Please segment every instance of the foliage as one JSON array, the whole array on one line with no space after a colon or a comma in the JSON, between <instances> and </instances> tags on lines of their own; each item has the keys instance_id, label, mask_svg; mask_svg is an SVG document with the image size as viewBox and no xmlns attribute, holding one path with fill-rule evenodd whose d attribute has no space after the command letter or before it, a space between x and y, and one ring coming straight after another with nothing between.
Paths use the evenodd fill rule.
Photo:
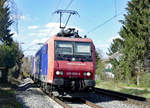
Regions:
<instances>
[{"instance_id":1,"label":"foliage","mask_svg":"<svg viewBox=\"0 0 150 108\"><path fill-rule=\"evenodd\" d=\"M21 67L21 62L22 64L21 60L23 56L22 52L21 50L15 42L13 42L11 46L9 46L5 44L1 45L0 48L0 67L4 67L6 68L4 76L4 80L7 80L8 78L8 73L9 69L11 73L10 75L11 77L14 76L18 76L19 72L20 71L16 71L19 69L15 69L14 71L14 67L19 67L17 68Z\"/></svg>"},{"instance_id":2,"label":"foliage","mask_svg":"<svg viewBox=\"0 0 150 108\"><path fill-rule=\"evenodd\" d=\"M98 68L98 65L97 65L102 58L101 56L101 52L100 49L96 49L95 53L96 59L96 68Z\"/></svg>"},{"instance_id":3,"label":"foliage","mask_svg":"<svg viewBox=\"0 0 150 108\"><path fill-rule=\"evenodd\" d=\"M115 79L118 80L122 80L124 75L120 72L119 64L120 64L119 58L112 58L111 60L110 58L110 62L112 65L112 71L114 75L115 73ZM120 38L116 38L118 39L113 40L113 42L110 47L109 52L108 56L109 55L110 56L118 52L120 52L123 46L123 42Z\"/></svg>"},{"instance_id":4,"label":"foliage","mask_svg":"<svg viewBox=\"0 0 150 108\"><path fill-rule=\"evenodd\" d=\"M3 86L5 85L0 85L1 86L0 91L0 95L1 103L0 104L1 108L22 108L23 106L19 103L17 101L15 95L16 95L16 91L14 89L10 88L10 85L7 85ZM3 89L4 88L6 89Z\"/></svg>"},{"instance_id":5,"label":"foliage","mask_svg":"<svg viewBox=\"0 0 150 108\"><path fill-rule=\"evenodd\" d=\"M22 52L15 44L17 43L13 42L12 46L9 46L5 44L0 46L0 67L5 67L12 68L16 63L20 63L21 62L20 59L23 55L22 56Z\"/></svg>"},{"instance_id":6,"label":"foliage","mask_svg":"<svg viewBox=\"0 0 150 108\"><path fill-rule=\"evenodd\" d=\"M96 87L102 88L106 89L120 92L133 95L140 96L147 98L150 98L150 94L149 96L150 92L150 89L146 88L147 87L138 88L135 84L131 84L129 85L126 83L122 81L123 82L117 82L113 80L106 81L98 80L96 82Z\"/></svg>"},{"instance_id":7,"label":"foliage","mask_svg":"<svg viewBox=\"0 0 150 108\"><path fill-rule=\"evenodd\" d=\"M104 63L102 58L102 54L101 50L97 49L96 50L96 74L98 79L103 77L102 76L102 75L104 71L105 67L105 63Z\"/></svg>"},{"instance_id":8,"label":"foliage","mask_svg":"<svg viewBox=\"0 0 150 108\"><path fill-rule=\"evenodd\" d=\"M124 88L120 90L120 92L129 94L134 95L143 96L145 94L149 94L149 91L146 89L142 90L134 89L126 89Z\"/></svg>"},{"instance_id":9,"label":"foliage","mask_svg":"<svg viewBox=\"0 0 150 108\"><path fill-rule=\"evenodd\" d=\"M12 36L14 34L10 33L12 31L9 29L13 22L10 18L10 11L8 10L10 10L6 2L9 0L0 0L0 39L1 41L6 43L7 45L11 45L13 41Z\"/></svg>"},{"instance_id":10,"label":"foliage","mask_svg":"<svg viewBox=\"0 0 150 108\"><path fill-rule=\"evenodd\" d=\"M98 80L100 81L96 81L96 87L107 89L112 90L118 90L119 88L118 87L118 83L117 83L113 80L106 80L108 81L104 80L106 81L102 80Z\"/></svg>"},{"instance_id":11,"label":"foliage","mask_svg":"<svg viewBox=\"0 0 150 108\"><path fill-rule=\"evenodd\" d=\"M111 55L115 53L116 52L120 52L121 55L117 61L116 58L111 60L111 62L113 66L113 71L115 74L116 79L123 80L127 80L129 83L134 77L136 80L137 85L141 75L141 74L143 71L150 72L150 68L146 68L149 67L150 67L150 20L149 22L150 17L150 13L149 9L150 1L148 0L132 0L128 2L127 14L123 16L125 16L125 20L123 20L119 21L123 24L120 33L119 33L121 38L119 39L115 39L112 44L109 50L109 55Z\"/></svg>"},{"instance_id":12,"label":"foliage","mask_svg":"<svg viewBox=\"0 0 150 108\"><path fill-rule=\"evenodd\" d=\"M7 82L8 78L8 70L15 66L16 66L18 67L18 71L14 72L14 75L17 76L18 76L19 71L21 66L21 60L23 56L23 54L21 50L21 48L20 48L18 43L13 41L12 37L13 33L12 34L10 28L13 22L12 18L10 18L10 13L11 13L9 5L9 0L0 0L0 40L2 43L2 45L0 45L0 67L5 67L5 71L3 75L3 80L6 80L2 82Z\"/></svg>"},{"instance_id":13,"label":"foliage","mask_svg":"<svg viewBox=\"0 0 150 108\"><path fill-rule=\"evenodd\" d=\"M149 89L150 85L150 73L147 73L143 74L140 80L141 80L140 83L140 87L148 87Z\"/></svg>"},{"instance_id":14,"label":"foliage","mask_svg":"<svg viewBox=\"0 0 150 108\"><path fill-rule=\"evenodd\" d=\"M105 63L101 60L99 60L96 65L97 65L96 71L96 75L100 78L102 79L105 68Z\"/></svg>"},{"instance_id":15,"label":"foliage","mask_svg":"<svg viewBox=\"0 0 150 108\"><path fill-rule=\"evenodd\" d=\"M24 77L29 77L31 75L32 67L32 57L25 57L22 59L23 63L21 67L21 71Z\"/></svg>"},{"instance_id":16,"label":"foliage","mask_svg":"<svg viewBox=\"0 0 150 108\"><path fill-rule=\"evenodd\" d=\"M6 67L7 66L9 68L13 67L15 64L15 57L13 53L13 49L9 46L7 45L3 45L1 46L0 47L0 67Z\"/></svg>"},{"instance_id":17,"label":"foliage","mask_svg":"<svg viewBox=\"0 0 150 108\"><path fill-rule=\"evenodd\" d=\"M23 56L24 56L22 51L21 48L20 48L18 43L16 42L15 41L11 47L13 48L13 52L15 57L15 63L14 67L9 70L10 73L12 73L11 77L12 75L13 77L18 78L20 73L22 61Z\"/></svg>"}]
</instances>

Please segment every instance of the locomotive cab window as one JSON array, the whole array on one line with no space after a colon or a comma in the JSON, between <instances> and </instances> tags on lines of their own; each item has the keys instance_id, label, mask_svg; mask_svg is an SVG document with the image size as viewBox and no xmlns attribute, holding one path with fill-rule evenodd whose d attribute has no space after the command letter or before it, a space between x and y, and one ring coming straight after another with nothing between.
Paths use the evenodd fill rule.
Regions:
<instances>
[{"instance_id":1,"label":"locomotive cab window","mask_svg":"<svg viewBox=\"0 0 150 108\"><path fill-rule=\"evenodd\" d=\"M75 47L74 45L75 49L74 48L75 55L82 55L91 56L91 44L86 42L75 42Z\"/></svg>"},{"instance_id":2,"label":"locomotive cab window","mask_svg":"<svg viewBox=\"0 0 150 108\"><path fill-rule=\"evenodd\" d=\"M55 46L56 50L55 48L56 52L55 50L56 54L72 55L73 53L73 49L72 42L60 41L56 41L56 48Z\"/></svg>"}]
</instances>

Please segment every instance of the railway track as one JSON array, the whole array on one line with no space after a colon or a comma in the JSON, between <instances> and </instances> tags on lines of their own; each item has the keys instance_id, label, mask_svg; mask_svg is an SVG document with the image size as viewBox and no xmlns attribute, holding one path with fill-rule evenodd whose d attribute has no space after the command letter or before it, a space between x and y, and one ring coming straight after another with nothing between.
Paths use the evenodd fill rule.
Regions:
<instances>
[{"instance_id":1,"label":"railway track","mask_svg":"<svg viewBox=\"0 0 150 108\"><path fill-rule=\"evenodd\" d=\"M63 107L64 108L85 108L83 107L90 108L105 108L105 106L101 105L104 101L106 105L108 103L111 101L111 102L116 101L122 102L122 103L127 105L129 104L133 106L139 106L136 108L150 108L150 105L149 100L148 100L145 98L137 96L121 93L109 90L98 88L94 88L94 91L90 92L87 93L87 97L86 98L82 97L75 98L73 97L57 97L53 95L51 95L48 93L46 93L41 87L41 90L57 103ZM92 99L90 99L92 96L93 100L95 99L94 98L98 97L99 98L103 97L104 95L104 98L112 98L109 100L105 99L107 100L96 99L96 100L97 101L92 101ZM118 107L121 108L123 107ZM135 108L137 107L132 107ZM92 94L94 95L91 95Z\"/></svg>"},{"instance_id":2,"label":"railway track","mask_svg":"<svg viewBox=\"0 0 150 108\"><path fill-rule=\"evenodd\" d=\"M93 93L96 95L106 95L113 98L114 100L118 100L123 102L127 104L135 104L139 106L141 108L150 108L150 104L147 99L142 97L126 94L113 91L104 89L96 88L95 87L94 92L91 92L88 94ZM83 108L83 107L90 108L104 108L104 107L99 104L101 103L99 100L99 102L95 102L91 101L88 99L81 97L83 98L77 97L79 98L63 97L57 97L53 95L51 95L47 93L46 93L47 95L60 105L64 108L74 108L78 107L78 108L82 107ZM45 93L43 90L42 91ZM96 103L100 103L98 104Z\"/></svg>"},{"instance_id":3,"label":"railway track","mask_svg":"<svg viewBox=\"0 0 150 108\"><path fill-rule=\"evenodd\" d=\"M44 93L46 94L56 102L64 108L72 108L75 106L72 106L76 104L76 106L80 106L80 108L83 104L83 107L82 108L86 107L85 106L85 105L89 107L90 108L102 108L102 107L97 105L94 103L87 100L83 98L78 98L80 97L76 98L64 97L57 97L51 94L47 93L41 88L40 88L43 92Z\"/></svg>"},{"instance_id":4,"label":"railway track","mask_svg":"<svg viewBox=\"0 0 150 108\"><path fill-rule=\"evenodd\" d=\"M64 97L66 98L61 98L63 101L64 102L72 107L77 108L75 107L79 108L82 107L82 108L86 107L87 108L102 108L102 107L97 105L94 103L87 100L83 98L75 97L77 98L73 97L73 98L68 97Z\"/></svg>"},{"instance_id":5,"label":"railway track","mask_svg":"<svg viewBox=\"0 0 150 108\"><path fill-rule=\"evenodd\" d=\"M95 88L93 91L89 92L82 92L86 94L84 96L83 94L81 95L77 94L68 96L58 97L51 95L50 94L45 92L42 88L40 88L42 91L44 93L52 99L57 103L61 105L64 108L92 108L111 108L150 108L150 104L147 99L142 97L130 95L122 93L115 92L110 90L101 89L99 88ZM22 86L25 88L28 84L26 84ZM29 85L31 83L33 82L29 82ZM74 96L77 96L75 99ZM82 93L80 92L79 92L80 94Z\"/></svg>"},{"instance_id":6,"label":"railway track","mask_svg":"<svg viewBox=\"0 0 150 108\"><path fill-rule=\"evenodd\" d=\"M89 95L91 94L95 94L97 97L103 94L103 95L107 95L109 97L114 98L110 101L114 101L115 100L123 102L125 104L130 104L130 105L134 104L138 106L140 108L150 108L150 103L148 102L147 102L146 98L141 97L137 96L130 95L122 93L116 92L109 90L102 89L98 88L95 88L94 92L89 92ZM48 94L47 95L60 105L64 108L82 108L80 107L85 108L83 107L90 108L106 108L102 106L101 105L101 101L99 100L97 100L97 102L92 101L88 99L81 97L83 98L77 97L79 98L69 97L58 97ZM87 96L89 98L91 97L89 96L89 97ZM121 106L120 108L122 108ZM107 101L106 102L107 104Z\"/></svg>"},{"instance_id":7,"label":"railway track","mask_svg":"<svg viewBox=\"0 0 150 108\"><path fill-rule=\"evenodd\" d=\"M96 92L94 93L107 95L119 100L126 102L126 103L139 105L143 108L150 108L150 104L149 100L143 97L136 96L123 93L113 91L99 88L95 88L94 91Z\"/></svg>"},{"instance_id":8,"label":"railway track","mask_svg":"<svg viewBox=\"0 0 150 108\"><path fill-rule=\"evenodd\" d=\"M68 108L79 107L83 107L81 106L86 107L84 106L88 107L87 106L90 108L103 108L99 106L94 103L91 102L85 99L81 98L58 98L54 96L52 96L50 97L54 100L64 108Z\"/></svg>"}]
</instances>

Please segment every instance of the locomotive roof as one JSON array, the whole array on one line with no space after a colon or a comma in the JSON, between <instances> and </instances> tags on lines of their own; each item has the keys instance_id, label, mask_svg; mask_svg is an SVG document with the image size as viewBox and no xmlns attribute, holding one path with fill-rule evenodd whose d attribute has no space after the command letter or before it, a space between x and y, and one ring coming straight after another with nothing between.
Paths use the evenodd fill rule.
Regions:
<instances>
[{"instance_id":1,"label":"locomotive roof","mask_svg":"<svg viewBox=\"0 0 150 108\"><path fill-rule=\"evenodd\" d=\"M91 42L93 41L89 38L77 38L63 37L54 36L49 39L48 40L46 43L50 40L53 39L51 40L56 40L69 41L74 41L87 42Z\"/></svg>"}]
</instances>

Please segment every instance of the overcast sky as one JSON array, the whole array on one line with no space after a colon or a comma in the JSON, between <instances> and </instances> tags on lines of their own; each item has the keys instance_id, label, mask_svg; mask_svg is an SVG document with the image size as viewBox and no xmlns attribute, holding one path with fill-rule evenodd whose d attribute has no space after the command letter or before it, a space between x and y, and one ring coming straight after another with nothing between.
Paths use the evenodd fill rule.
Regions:
<instances>
[{"instance_id":1,"label":"overcast sky","mask_svg":"<svg viewBox=\"0 0 150 108\"><path fill-rule=\"evenodd\" d=\"M81 16L71 16L71 18L68 24L68 27L74 27L78 29L80 33L80 35L86 35L91 38L94 42L95 46L101 50L102 50L103 54L105 54L110 44L114 38L119 37L118 31L119 32L121 27L121 23L118 21L124 19L123 14L127 13L126 12L125 8L127 7L127 2L130 0L15 0L18 8L18 13L20 17L18 29L19 29L19 33L14 35L14 39L21 43L25 43L21 45L25 55L34 55L34 53L38 50L40 46L35 44L44 42L51 36L55 34L59 31L59 15L55 14L51 14L55 11L59 9L66 9L73 10L77 11L80 15ZM115 15L119 15L117 17L111 18ZM112 18L112 20L108 22L106 21ZM62 16L65 18L66 16L67 15ZM99 28L96 26L100 26Z\"/></svg>"}]
</instances>

